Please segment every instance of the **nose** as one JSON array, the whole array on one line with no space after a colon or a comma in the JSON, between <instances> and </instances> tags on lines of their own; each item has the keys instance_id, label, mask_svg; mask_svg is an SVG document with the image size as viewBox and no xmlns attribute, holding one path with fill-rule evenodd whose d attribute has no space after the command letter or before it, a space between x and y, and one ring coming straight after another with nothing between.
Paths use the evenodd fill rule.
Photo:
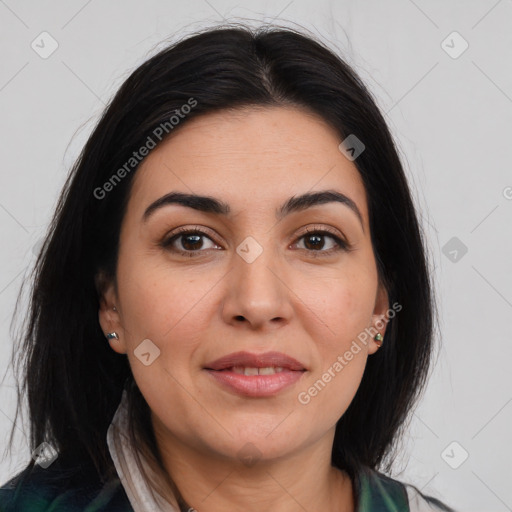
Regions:
<instances>
[{"instance_id":1,"label":"nose","mask_svg":"<svg viewBox=\"0 0 512 512\"><path fill-rule=\"evenodd\" d=\"M223 320L230 325L245 326L253 330L271 330L287 324L290 321L293 309L290 300L292 292L286 284L283 269L277 258L270 249L265 249L254 261L248 262L237 253L234 253L231 271L226 275L225 296L222 307Z\"/></svg>"}]
</instances>

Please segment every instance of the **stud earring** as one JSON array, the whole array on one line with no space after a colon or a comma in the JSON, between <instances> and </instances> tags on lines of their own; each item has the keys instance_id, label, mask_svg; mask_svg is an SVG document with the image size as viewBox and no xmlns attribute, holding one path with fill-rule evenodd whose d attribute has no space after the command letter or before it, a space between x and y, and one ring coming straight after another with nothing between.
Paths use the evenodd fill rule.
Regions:
<instances>
[{"instance_id":1,"label":"stud earring","mask_svg":"<svg viewBox=\"0 0 512 512\"><path fill-rule=\"evenodd\" d=\"M379 348L382 346L383 336L379 333L377 333L374 338L374 339L376 343Z\"/></svg>"},{"instance_id":2,"label":"stud earring","mask_svg":"<svg viewBox=\"0 0 512 512\"><path fill-rule=\"evenodd\" d=\"M113 333L107 333L106 336L108 340L114 339L119 340L119 337L117 333L115 332L111 332Z\"/></svg>"}]
</instances>

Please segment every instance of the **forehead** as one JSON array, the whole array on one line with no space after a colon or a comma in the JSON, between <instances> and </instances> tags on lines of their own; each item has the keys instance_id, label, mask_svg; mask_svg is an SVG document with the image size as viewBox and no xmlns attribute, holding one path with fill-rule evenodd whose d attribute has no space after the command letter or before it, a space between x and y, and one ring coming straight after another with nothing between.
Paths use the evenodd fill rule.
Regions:
<instances>
[{"instance_id":1,"label":"forehead","mask_svg":"<svg viewBox=\"0 0 512 512\"><path fill-rule=\"evenodd\" d=\"M322 189L334 189L351 197L357 205L366 220L367 212L365 189L356 166L344 156L338 148L341 139L334 129L318 116L306 110L288 107L246 108L205 114L188 121L155 148L142 162L134 178L130 201L136 209L140 210L159 197L171 191L179 191L217 197L231 205L234 213L242 209L246 210L252 204L255 208L280 204L291 196Z\"/></svg>"}]
</instances>

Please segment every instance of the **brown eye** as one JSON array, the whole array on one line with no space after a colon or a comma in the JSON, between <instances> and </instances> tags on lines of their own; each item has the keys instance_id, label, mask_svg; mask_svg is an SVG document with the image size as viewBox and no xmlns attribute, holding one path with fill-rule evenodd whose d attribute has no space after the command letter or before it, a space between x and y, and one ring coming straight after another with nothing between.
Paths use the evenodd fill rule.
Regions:
<instances>
[{"instance_id":1,"label":"brown eye","mask_svg":"<svg viewBox=\"0 0 512 512\"><path fill-rule=\"evenodd\" d=\"M299 237L297 244L299 249L303 249L309 252L323 253L328 254L341 250L349 250L349 244L331 232L326 230L309 230L306 234Z\"/></svg>"},{"instance_id":2,"label":"brown eye","mask_svg":"<svg viewBox=\"0 0 512 512\"><path fill-rule=\"evenodd\" d=\"M208 236L202 231L196 229L194 230L182 230L177 234L172 235L164 240L161 245L168 250L190 256L195 256L195 253L199 253L209 249L219 248L219 246Z\"/></svg>"},{"instance_id":3,"label":"brown eye","mask_svg":"<svg viewBox=\"0 0 512 512\"><path fill-rule=\"evenodd\" d=\"M313 235L308 235L304 237L304 244L307 249L318 250L322 249L325 245L325 235L317 234L311 234Z\"/></svg>"},{"instance_id":4,"label":"brown eye","mask_svg":"<svg viewBox=\"0 0 512 512\"><path fill-rule=\"evenodd\" d=\"M191 234L187 235L180 235L177 239L181 239L181 243L182 247L186 250L194 250L201 249L203 244L202 235L196 234Z\"/></svg>"}]
</instances>

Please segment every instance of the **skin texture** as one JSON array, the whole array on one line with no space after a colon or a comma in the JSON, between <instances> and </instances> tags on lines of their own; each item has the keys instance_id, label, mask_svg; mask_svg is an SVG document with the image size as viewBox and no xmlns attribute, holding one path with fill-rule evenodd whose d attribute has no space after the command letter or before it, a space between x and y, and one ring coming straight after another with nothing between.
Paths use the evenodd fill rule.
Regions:
<instances>
[{"instance_id":1,"label":"skin texture","mask_svg":"<svg viewBox=\"0 0 512 512\"><path fill-rule=\"evenodd\" d=\"M371 336L349 363L306 405L298 402L298 394L309 389L349 348L360 333L384 317L389 305L386 290L380 286L371 242L365 189L356 167L338 149L341 140L334 130L316 115L297 108L268 107L209 114L187 122L149 154L138 169L121 229L116 283L109 283L102 297L99 319L104 332L116 331L121 339L109 341L113 350L128 357L135 380L150 407L157 441L167 470L188 503L200 511L244 510L248 511L353 510L352 483L347 474L329 465L335 426L356 394L368 357L379 349ZM300 381L271 397L246 398L222 387L203 369L206 364L222 356L242 350L258 353L274 350L293 356L307 368ZM172 191L212 196L230 205L230 215L209 214L179 205L165 205L143 222L143 213L152 202ZM348 206L332 202L291 213L278 221L274 211L293 195L332 189L350 197L362 213L363 225ZM240 257L235 248L250 235L264 250L251 264ZM178 237L169 247L161 244L181 226L208 231L199 243ZM147 338L160 349L160 355L146 367L133 352ZM339 249L330 234L322 235L323 244L314 245L305 230L329 229L352 246L350 251ZM249 443L256 447L257 462L250 466L243 463L238 452ZM177 249L188 250L197 256L179 255Z\"/></svg>"}]
</instances>

